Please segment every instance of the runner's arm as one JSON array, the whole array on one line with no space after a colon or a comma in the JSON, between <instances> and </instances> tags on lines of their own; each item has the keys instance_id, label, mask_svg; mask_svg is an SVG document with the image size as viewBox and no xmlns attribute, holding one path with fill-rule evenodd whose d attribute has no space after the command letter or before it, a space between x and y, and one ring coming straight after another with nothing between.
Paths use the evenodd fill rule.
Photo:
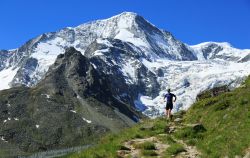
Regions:
<instances>
[{"instance_id":1,"label":"runner's arm","mask_svg":"<svg viewBox=\"0 0 250 158\"><path fill-rule=\"evenodd\" d=\"M172 95L174 96L174 102L175 102L177 98L176 95Z\"/></svg>"},{"instance_id":2,"label":"runner's arm","mask_svg":"<svg viewBox=\"0 0 250 158\"><path fill-rule=\"evenodd\" d=\"M166 95L163 96L163 100L165 103L166 99L165 101Z\"/></svg>"}]
</instances>

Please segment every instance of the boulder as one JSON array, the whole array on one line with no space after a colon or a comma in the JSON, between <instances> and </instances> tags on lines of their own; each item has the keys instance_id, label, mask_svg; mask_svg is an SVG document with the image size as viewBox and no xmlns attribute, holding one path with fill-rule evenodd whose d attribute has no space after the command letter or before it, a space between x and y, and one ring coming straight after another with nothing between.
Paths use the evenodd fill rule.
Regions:
<instances>
[{"instance_id":1,"label":"boulder","mask_svg":"<svg viewBox=\"0 0 250 158\"><path fill-rule=\"evenodd\" d=\"M196 132L195 133L201 132L205 132L206 130L204 126L200 123L192 125L192 129Z\"/></svg>"}]
</instances>

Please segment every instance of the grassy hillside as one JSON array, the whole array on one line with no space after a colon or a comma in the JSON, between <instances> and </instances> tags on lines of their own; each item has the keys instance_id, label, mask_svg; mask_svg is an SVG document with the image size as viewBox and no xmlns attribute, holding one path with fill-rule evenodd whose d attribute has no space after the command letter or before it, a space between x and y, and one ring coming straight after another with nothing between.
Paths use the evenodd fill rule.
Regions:
<instances>
[{"instance_id":1,"label":"grassy hillside","mask_svg":"<svg viewBox=\"0 0 250 158\"><path fill-rule=\"evenodd\" d=\"M131 157L136 154L140 157L154 157L156 156L165 158L170 157L209 157L213 158L222 157L235 157L236 155L243 156L250 150L250 76L241 87L229 92L224 93L216 97L207 97L197 102L186 112L180 112L174 116L174 121L170 121L163 117L152 120L145 120L133 127L125 130L118 134L109 135L103 138L97 146L78 153L74 153L64 157L77 158L108 158Z\"/></svg>"},{"instance_id":2,"label":"grassy hillside","mask_svg":"<svg viewBox=\"0 0 250 158\"><path fill-rule=\"evenodd\" d=\"M140 123L131 128L126 129L121 132L122 133L108 135L101 140L97 146L86 150L80 153L77 153L65 156L65 157L76 158L80 157L87 158L99 158L103 157L108 158L116 158L117 156L117 151L122 149L126 150L126 148L123 144L124 142L129 140L136 139L145 138L157 135L163 133L167 122L164 118L157 118L159 119L151 120L146 120L142 123ZM151 148L155 148L153 147L149 147L154 145L150 144L143 144L139 145L137 144L136 148L147 148L145 149Z\"/></svg>"},{"instance_id":3,"label":"grassy hillside","mask_svg":"<svg viewBox=\"0 0 250 158\"><path fill-rule=\"evenodd\" d=\"M233 91L225 93L217 97L204 99L194 104L187 112L185 116L185 122L190 123L194 123L201 122L207 130L202 139L191 139L202 152L206 156L213 157L232 156L245 154L243 153L250 149L250 78L248 78L242 86L238 88Z\"/></svg>"}]
</instances>

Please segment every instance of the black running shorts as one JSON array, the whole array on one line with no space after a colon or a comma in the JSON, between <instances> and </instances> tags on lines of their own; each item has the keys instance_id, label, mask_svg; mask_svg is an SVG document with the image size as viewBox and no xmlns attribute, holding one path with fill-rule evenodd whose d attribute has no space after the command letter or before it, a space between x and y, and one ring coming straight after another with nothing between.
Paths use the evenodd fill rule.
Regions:
<instances>
[{"instance_id":1,"label":"black running shorts","mask_svg":"<svg viewBox=\"0 0 250 158\"><path fill-rule=\"evenodd\" d=\"M173 108L173 104L171 103L167 103L166 106L166 110L170 110L168 109L172 110Z\"/></svg>"}]
</instances>

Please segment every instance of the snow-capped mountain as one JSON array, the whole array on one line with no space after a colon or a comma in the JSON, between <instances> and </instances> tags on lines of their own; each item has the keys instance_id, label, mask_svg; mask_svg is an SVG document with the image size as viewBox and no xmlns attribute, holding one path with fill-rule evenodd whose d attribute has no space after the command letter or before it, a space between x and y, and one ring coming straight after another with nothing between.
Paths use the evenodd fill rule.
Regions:
<instances>
[{"instance_id":1,"label":"snow-capped mountain","mask_svg":"<svg viewBox=\"0 0 250 158\"><path fill-rule=\"evenodd\" d=\"M242 62L250 60L249 59L249 49L242 50L234 48L228 43L226 42L221 43L215 42L205 42L197 45L191 46L190 46L196 54L198 59L200 60L217 59L222 59L228 61Z\"/></svg>"},{"instance_id":2,"label":"snow-capped mountain","mask_svg":"<svg viewBox=\"0 0 250 158\"><path fill-rule=\"evenodd\" d=\"M22 67L28 66L33 68L26 71L18 71L18 72L11 84L16 84L20 83L31 86L36 84L46 72L48 68L55 60L57 55L63 52L65 48L72 46L83 53L88 45L90 44L98 38L106 38L119 39L123 41L131 43L139 48L137 49L143 52L147 57L149 59L162 58L166 58L180 60L195 60L196 58L191 51L188 50L184 44L177 40L168 32L160 30L146 21L141 17L134 13L126 12L105 20L99 20L80 25L74 28L65 28L56 32L50 33L46 33L29 41L20 48L9 52L13 54L7 62L7 67L13 69L16 67Z\"/></svg>"},{"instance_id":3,"label":"snow-capped mountain","mask_svg":"<svg viewBox=\"0 0 250 158\"><path fill-rule=\"evenodd\" d=\"M193 46L189 46L174 38L171 33L157 28L142 17L134 13L126 12L107 19L95 21L83 24L76 27L70 27L62 29L56 32L46 33L31 40L18 49L10 50L0 51L0 80L1 84L0 89L5 89L22 84L29 86L35 86L44 76L59 54L64 52L65 48L73 46L92 61L93 66L97 69L101 69L106 74L111 74L113 82L111 88L117 94L117 98L127 103L132 104L149 116L154 116L162 114L164 110L164 102L162 102L162 94L165 93L166 88L171 88L178 97L175 110L188 108L195 100L197 94L206 89L221 85L229 85L233 87L237 86L245 77L250 74L250 50L241 50L234 48L226 43L207 42Z\"/></svg>"}]
</instances>

